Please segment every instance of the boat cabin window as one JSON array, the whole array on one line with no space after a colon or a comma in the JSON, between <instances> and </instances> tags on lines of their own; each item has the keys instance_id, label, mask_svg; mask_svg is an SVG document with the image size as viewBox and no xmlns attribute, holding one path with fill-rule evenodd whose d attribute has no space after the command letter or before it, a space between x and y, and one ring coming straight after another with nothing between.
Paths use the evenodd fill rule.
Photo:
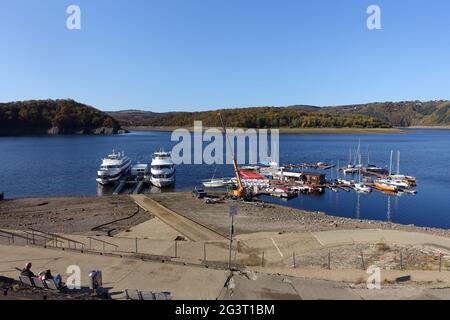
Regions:
<instances>
[{"instance_id":1,"label":"boat cabin window","mask_svg":"<svg viewBox=\"0 0 450 320\"><path fill-rule=\"evenodd\" d=\"M173 167L173 165L154 165L153 168L157 170L168 169L172 169Z\"/></svg>"},{"instance_id":2,"label":"boat cabin window","mask_svg":"<svg viewBox=\"0 0 450 320\"><path fill-rule=\"evenodd\" d=\"M117 166L113 165L102 165L101 168L102 170L113 169L117 168Z\"/></svg>"},{"instance_id":3,"label":"boat cabin window","mask_svg":"<svg viewBox=\"0 0 450 320\"><path fill-rule=\"evenodd\" d=\"M160 174L162 175L153 175L154 178L165 179L171 178L173 175L174 174L166 174L168 175L164 174Z\"/></svg>"}]
</instances>

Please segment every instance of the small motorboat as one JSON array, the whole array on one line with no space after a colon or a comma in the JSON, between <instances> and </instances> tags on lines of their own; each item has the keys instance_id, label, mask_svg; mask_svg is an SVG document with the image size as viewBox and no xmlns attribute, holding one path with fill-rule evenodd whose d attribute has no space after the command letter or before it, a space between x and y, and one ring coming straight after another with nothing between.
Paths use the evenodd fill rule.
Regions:
<instances>
[{"instance_id":1,"label":"small motorboat","mask_svg":"<svg viewBox=\"0 0 450 320\"><path fill-rule=\"evenodd\" d=\"M372 191L371 187L366 185L362 183L356 183L354 187L355 191L363 193L370 193Z\"/></svg>"}]
</instances>

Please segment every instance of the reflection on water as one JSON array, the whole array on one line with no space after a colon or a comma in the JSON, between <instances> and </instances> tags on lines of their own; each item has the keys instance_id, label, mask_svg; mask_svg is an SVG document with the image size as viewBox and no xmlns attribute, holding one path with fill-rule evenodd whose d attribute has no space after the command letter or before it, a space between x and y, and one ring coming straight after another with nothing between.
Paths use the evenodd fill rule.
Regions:
<instances>
[{"instance_id":1,"label":"reflection on water","mask_svg":"<svg viewBox=\"0 0 450 320\"><path fill-rule=\"evenodd\" d=\"M162 189L154 186L150 184L145 184L143 188L141 189L141 193L146 194L153 194L167 192L172 192L176 191L174 186L167 187ZM109 185L97 185L97 196L106 196L114 194L115 191L118 185L116 184L113 184ZM132 194L135 186L136 185L129 185L124 187L120 193L121 194Z\"/></svg>"},{"instance_id":2,"label":"reflection on water","mask_svg":"<svg viewBox=\"0 0 450 320\"><path fill-rule=\"evenodd\" d=\"M391 216L391 197L389 194L387 197L387 221L390 222L392 221Z\"/></svg>"},{"instance_id":3,"label":"reflection on water","mask_svg":"<svg viewBox=\"0 0 450 320\"><path fill-rule=\"evenodd\" d=\"M357 195L356 215L356 219L360 219L360 199L361 195L359 192Z\"/></svg>"}]
</instances>

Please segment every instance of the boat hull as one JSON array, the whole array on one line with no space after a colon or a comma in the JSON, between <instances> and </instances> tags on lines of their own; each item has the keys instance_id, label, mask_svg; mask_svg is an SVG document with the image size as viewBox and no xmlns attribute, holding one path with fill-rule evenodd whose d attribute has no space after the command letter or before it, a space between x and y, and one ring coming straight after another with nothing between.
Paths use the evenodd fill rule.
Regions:
<instances>
[{"instance_id":1,"label":"boat hull","mask_svg":"<svg viewBox=\"0 0 450 320\"><path fill-rule=\"evenodd\" d=\"M374 184L376 188L382 191L393 192L397 192L398 190L398 188L396 186L388 185L377 183Z\"/></svg>"},{"instance_id":2,"label":"boat hull","mask_svg":"<svg viewBox=\"0 0 450 320\"><path fill-rule=\"evenodd\" d=\"M175 183L175 179L174 178L170 179L163 179L151 177L151 179L150 180L153 185L159 188L169 187Z\"/></svg>"}]
</instances>

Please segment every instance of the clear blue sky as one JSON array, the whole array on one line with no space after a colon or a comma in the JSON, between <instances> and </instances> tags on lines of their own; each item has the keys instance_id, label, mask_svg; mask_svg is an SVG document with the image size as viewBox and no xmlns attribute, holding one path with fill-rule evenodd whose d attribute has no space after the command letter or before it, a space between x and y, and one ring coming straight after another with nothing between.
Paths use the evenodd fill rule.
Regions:
<instances>
[{"instance_id":1,"label":"clear blue sky","mask_svg":"<svg viewBox=\"0 0 450 320\"><path fill-rule=\"evenodd\" d=\"M377 101L421 99L450 99L450 2L446 0L421 1L393 0L304 0L95 0L1 0L0 7L0 101L54 98L71 98L107 110L134 108L156 111L177 110L202 110L225 107L302 104L331 105ZM80 5L82 13L82 28L79 32L66 30L66 8L71 4ZM382 11L382 30L369 31L366 26L366 9L371 4L378 4Z\"/></svg>"}]
</instances>

